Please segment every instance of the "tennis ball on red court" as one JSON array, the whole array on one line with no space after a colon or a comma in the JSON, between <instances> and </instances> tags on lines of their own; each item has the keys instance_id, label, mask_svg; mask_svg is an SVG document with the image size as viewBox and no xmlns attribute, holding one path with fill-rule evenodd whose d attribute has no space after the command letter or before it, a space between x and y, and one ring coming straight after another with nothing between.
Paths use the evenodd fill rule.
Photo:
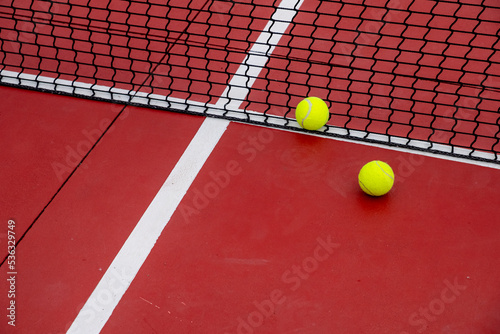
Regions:
<instances>
[{"instance_id":1,"label":"tennis ball on red court","mask_svg":"<svg viewBox=\"0 0 500 334\"><path fill-rule=\"evenodd\" d=\"M297 121L302 128L309 130L317 130L324 126L327 122L329 118L329 110L327 105L322 99L315 97L307 97L300 102L296 107L295 114Z\"/></svg>"},{"instance_id":2,"label":"tennis ball on red court","mask_svg":"<svg viewBox=\"0 0 500 334\"><path fill-rule=\"evenodd\" d=\"M378 160L374 160L364 165L361 169L358 176L359 185L364 192L369 195L374 196L381 196L386 194L390 191L393 186L394 182L394 174L392 169L387 163Z\"/></svg>"}]
</instances>

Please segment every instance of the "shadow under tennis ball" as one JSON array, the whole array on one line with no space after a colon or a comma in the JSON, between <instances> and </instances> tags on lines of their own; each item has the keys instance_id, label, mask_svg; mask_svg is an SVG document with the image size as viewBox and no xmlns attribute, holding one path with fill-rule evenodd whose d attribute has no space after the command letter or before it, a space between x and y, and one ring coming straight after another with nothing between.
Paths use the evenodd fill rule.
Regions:
<instances>
[{"instance_id":1,"label":"shadow under tennis ball","mask_svg":"<svg viewBox=\"0 0 500 334\"><path fill-rule=\"evenodd\" d=\"M366 221L373 222L378 221L383 222L388 221L383 217L386 217L388 213L392 211L393 202L393 197L396 196L397 189L393 189L397 187L397 185L395 185L388 194L381 196L371 196L363 192L359 185L355 195L355 200L357 204L357 208L358 212L366 216Z\"/></svg>"}]
</instances>

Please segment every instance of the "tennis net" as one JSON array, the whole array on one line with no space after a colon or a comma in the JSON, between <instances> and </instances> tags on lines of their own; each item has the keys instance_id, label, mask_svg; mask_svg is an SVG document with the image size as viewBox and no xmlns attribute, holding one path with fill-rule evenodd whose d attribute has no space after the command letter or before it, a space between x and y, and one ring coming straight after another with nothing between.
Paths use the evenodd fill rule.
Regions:
<instances>
[{"instance_id":1,"label":"tennis net","mask_svg":"<svg viewBox=\"0 0 500 334\"><path fill-rule=\"evenodd\" d=\"M495 0L425 1L396 0L294 1L264 0L209 1L205 0L131 1L109 0L5 0L0 3L0 83L82 97L218 117L302 131L294 119L294 107L306 96L318 96L329 104L331 116L327 126L318 131L322 134L486 161L500 164L500 3ZM254 64L246 64L249 53L264 60L259 72L253 71ZM271 32L285 24L286 28L274 46ZM230 99L231 90L241 92Z\"/></svg>"}]
</instances>

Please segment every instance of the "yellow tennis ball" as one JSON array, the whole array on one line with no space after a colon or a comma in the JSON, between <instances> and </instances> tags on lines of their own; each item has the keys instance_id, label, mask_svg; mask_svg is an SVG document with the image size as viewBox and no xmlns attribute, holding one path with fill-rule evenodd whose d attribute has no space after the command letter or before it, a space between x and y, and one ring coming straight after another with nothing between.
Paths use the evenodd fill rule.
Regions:
<instances>
[{"instance_id":1,"label":"yellow tennis ball","mask_svg":"<svg viewBox=\"0 0 500 334\"><path fill-rule=\"evenodd\" d=\"M359 185L364 192L369 195L374 196L380 196L384 195L390 191L393 186L394 182L394 174L392 169L387 163L377 160L368 163L363 166L360 171L358 177Z\"/></svg>"},{"instance_id":2,"label":"yellow tennis ball","mask_svg":"<svg viewBox=\"0 0 500 334\"><path fill-rule=\"evenodd\" d=\"M302 128L309 130L317 130L324 126L327 122L329 118L329 110L327 105L322 99L315 97L307 97L300 102L296 107L295 114L297 121Z\"/></svg>"}]
</instances>

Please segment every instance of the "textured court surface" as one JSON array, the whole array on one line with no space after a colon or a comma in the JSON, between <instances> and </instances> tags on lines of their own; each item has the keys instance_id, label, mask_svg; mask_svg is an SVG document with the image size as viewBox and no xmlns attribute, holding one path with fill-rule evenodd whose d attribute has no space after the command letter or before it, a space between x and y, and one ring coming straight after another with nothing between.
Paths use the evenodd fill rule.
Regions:
<instances>
[{"instance_id":1,"label":"textured court surface","mask_svg":"<svg viewBox=\"0 0 500 334\"><path fill-rule=\"evenodd\" d=\"M168 1L168 6L157 1L90 1L52 2L11 0L0 4L0 83L7 85L21 85L109 99L123 98L204 113L208 110L257 117L264 123L293 117L293 107L307 94L327 99L332 116L326 129L362 137L370 133L408 143L412 138L428 145L484 155L497 162L481 163L336 139L278 129L178 113L0 86L0 256L7 257L9 237L16 236L15 267L4 261L0 270L0 333L171 333L270 334L393 333L500 334L500 223L499 123L499 7L495 1L431 2L391 1L385 7L372 1L270 1ZM366 162L376 159L388 162L394 169L397 183L387 197L371 198L360 191L356 174ZM16 301L16 327L8 325L8 306Z\"/></svg>"},{"instance_id":2,"label":"textured court surface","mask_svg":"<svg viewBox=\"0 0 500 334\"><path fill-rule=\"evenodd\" d=\"M253 333L418 333L497 333L500 327L499 311L498 214L500 173L495 169L254 126L231 123L101 333ZM124 118L116 122L46 209L17 248L18 320L15 332L2 321L3 333L65 333L197 130L203 118L129 107ZM1 93L6 109L2 113L2 141L10 148L2 159L15 155L19 159L2 165L2 187L7 210L2 210L2 222L14 218L20 235L62 184L51 164L64 161L67 147L84 150L86 135L115 113L118 106L20 90L2 88ZM396 186L388 197L375 199L362 194L356 183L356 173L365 161L377 158L391 163L397 176ZM95 302L96 309L108 302L104 291ZM34 128L22 121L34 117L39 120ZM25 166L36 166L37 173L26 173ZM116 272L117 279L129 273ZM6 266L2 266L2 276L6 277ZM6 292L6 280L0 286Z\"/></svg>"}]
</instances>

